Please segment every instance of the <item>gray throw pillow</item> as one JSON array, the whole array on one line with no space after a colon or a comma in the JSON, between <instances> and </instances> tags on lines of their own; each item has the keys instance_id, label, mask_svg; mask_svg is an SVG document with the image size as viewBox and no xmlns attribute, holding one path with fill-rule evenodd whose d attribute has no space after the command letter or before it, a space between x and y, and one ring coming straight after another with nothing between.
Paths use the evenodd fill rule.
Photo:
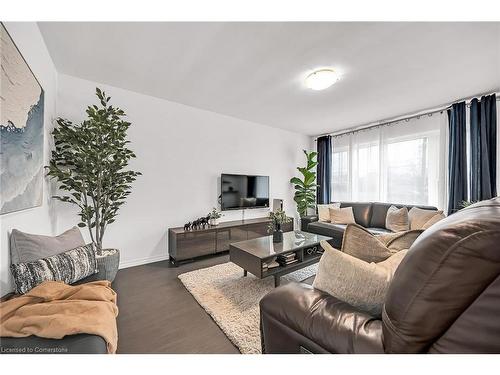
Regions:
<instances>
[{"instance_id":1,"label":"gray throw pillow","mask_svg":"<svg viewBox=\"0 0 500 375\"><path fill-rule=\"evenodd\" d=\"M409 222L408 210L405 206L399 209L393 205L387 210L386 221L386 228L394 232L399 232L406 231L410 229Z\"/></svg>"},{"instance_id":2,"label":"gray throw pillow","mask_svg":"<svg viewBox=\"0 0 500 375\"><path fill-rule=\"evenodd\" d=\"M395 272L402 259L406 255L407 250L400 251L381 263L369 263L339 251L331 247L326 241L322 241L321 244L325 251L319 263L317 274L313 284L314 288L321 290L363 311L367 312L375 317L380 317L387 292Z\"/></svg>"},{"instance_id":3,"label":"gray throw pillow","mask_svg":"<svg viewBox=\"0 0 500 375\"><path fill-rule=\"evenodd\" d=\"M74 227L55 237L51 236L39 235L25 233L15 229L11 232L10 241L11 264L31 262L43 258L49 257L77 247L84 246L85 242L78 228Z\"/></svg>"},{"instance_id":4,"label":"gray throw pillow","mask_svg":"<svg viewBox=\"0 0 500 375\"><path fill-rule=\"evenodd\" d=\"M11 264L11 272L13 277L16 293L23 294L45 281L61 281L67 284L71 284L93 274L98 273L98 268L96 260L95 251L93 245L89 244L56 255L31 262Z\"/></svg>"}]
</instances>

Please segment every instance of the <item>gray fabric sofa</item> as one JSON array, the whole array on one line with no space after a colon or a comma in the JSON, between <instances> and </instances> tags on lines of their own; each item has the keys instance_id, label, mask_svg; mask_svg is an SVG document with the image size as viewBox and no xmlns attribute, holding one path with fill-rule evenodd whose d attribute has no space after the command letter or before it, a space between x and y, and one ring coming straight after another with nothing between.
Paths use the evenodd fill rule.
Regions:
<instances>
[{"instance_id":1,"label":"gray fabric sofa","mask_svg":"<svg viewBox=\"0 0 500 375\"><path fill-rule=\"evenodd\" d=\"M356 223L364 227L374 234L389 233L392 232L385 227L385 223L387 212L390 206L393 205L399 208L406 206L410 210L414 205L409 205L374 202L341 202L340 208L352 207L354 216ZM301 218L301 230L331 237L330 244L336 248L340 248L342 244L342 240L346 225L334 224L327 222L318 222L318 215L310 215ZM427 206L415 206L424 209L437 210L437 207Z\"/></svg>"},{"instance_id":2,"label":"gray fabric sofa","mask_svg":"<svg viewBox=\"0 0 500 375\"><path fill-rule=\"evenodd\" d=\"M0 353L9 354L107 354L107 346L105 340L100 336L92 334L76 334L66 336L61 339L51 339L34 336L22 337L0 337ZM58 236L47 236L25 233L15 229L12 232L10 236L10 251L12 263L27 262L57 254L80 246L84 246L85 242L78 228L74 227ZM97 273L72 284L76 285L98 280L101 280L101 273ZM17 296L12 292L0 299L3 301Z\"/></svg>"}]
</instances>

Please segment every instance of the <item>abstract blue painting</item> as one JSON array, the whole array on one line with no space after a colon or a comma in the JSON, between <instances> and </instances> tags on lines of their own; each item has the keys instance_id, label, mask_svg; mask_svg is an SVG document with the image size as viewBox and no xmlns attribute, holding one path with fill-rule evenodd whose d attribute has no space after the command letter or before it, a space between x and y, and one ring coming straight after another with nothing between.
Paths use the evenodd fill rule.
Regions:
<instances>
[{"instance_id":1,"label":"abstract blue painting","mask_svg":"<svg viewBox=\"0 0 500 375\"><path fill-rule=\"evenodd\" d=\"M3 25L0 24L1 46L0 117L0 215L42 205L43 195L43 159L44 137L44 91Z\"/></svg>"}]
</instances>

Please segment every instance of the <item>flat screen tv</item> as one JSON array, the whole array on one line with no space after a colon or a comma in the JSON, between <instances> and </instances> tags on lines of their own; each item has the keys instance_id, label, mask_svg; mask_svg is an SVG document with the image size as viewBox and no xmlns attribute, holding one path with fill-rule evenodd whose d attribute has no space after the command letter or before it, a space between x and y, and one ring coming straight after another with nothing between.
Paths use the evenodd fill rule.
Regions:
<instances>
[{"instance_id":1,"label":"flat screen tv","mask_svg":"<svg viewBox=\"0 0 500 375\"><path fill-rule=\"evenodd\" d=\"M221 211L254 208L264 208L269 207L269 177L267 176L241 175L233 174L221 174Z\"/></svg>"}]
</instances>

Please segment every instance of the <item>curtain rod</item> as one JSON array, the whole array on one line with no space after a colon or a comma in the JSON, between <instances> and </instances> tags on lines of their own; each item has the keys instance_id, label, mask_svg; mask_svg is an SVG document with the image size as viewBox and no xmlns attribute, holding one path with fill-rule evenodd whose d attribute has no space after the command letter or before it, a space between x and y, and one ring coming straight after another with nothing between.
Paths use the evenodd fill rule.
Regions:
<instances>
[{"instance_id":1,"label":"curtain rod","mask_svg":"<svg viewBox=\"0 0 500 375\"><path fill-rule=\"evenodd\" d=\"M315 136L314 141L315 141L320 137L329 135L335 137L351 134L361 131L384 126L403 121L407 122L414 118L418 118L424 116L431 116L436 113L445 111L451 108L453 104L464 101L466 102L467 106L470 106L470 102L472 99L486 95L490 95L495 94L497 95L496 101L500 101L500 92L489 92L465 98L455 101L452 103L431 109L424 110L422 111L407 115L404 115L373 123L374 122L370 123L335 132L326 133Z\"/></svg>"}]
</instances>

